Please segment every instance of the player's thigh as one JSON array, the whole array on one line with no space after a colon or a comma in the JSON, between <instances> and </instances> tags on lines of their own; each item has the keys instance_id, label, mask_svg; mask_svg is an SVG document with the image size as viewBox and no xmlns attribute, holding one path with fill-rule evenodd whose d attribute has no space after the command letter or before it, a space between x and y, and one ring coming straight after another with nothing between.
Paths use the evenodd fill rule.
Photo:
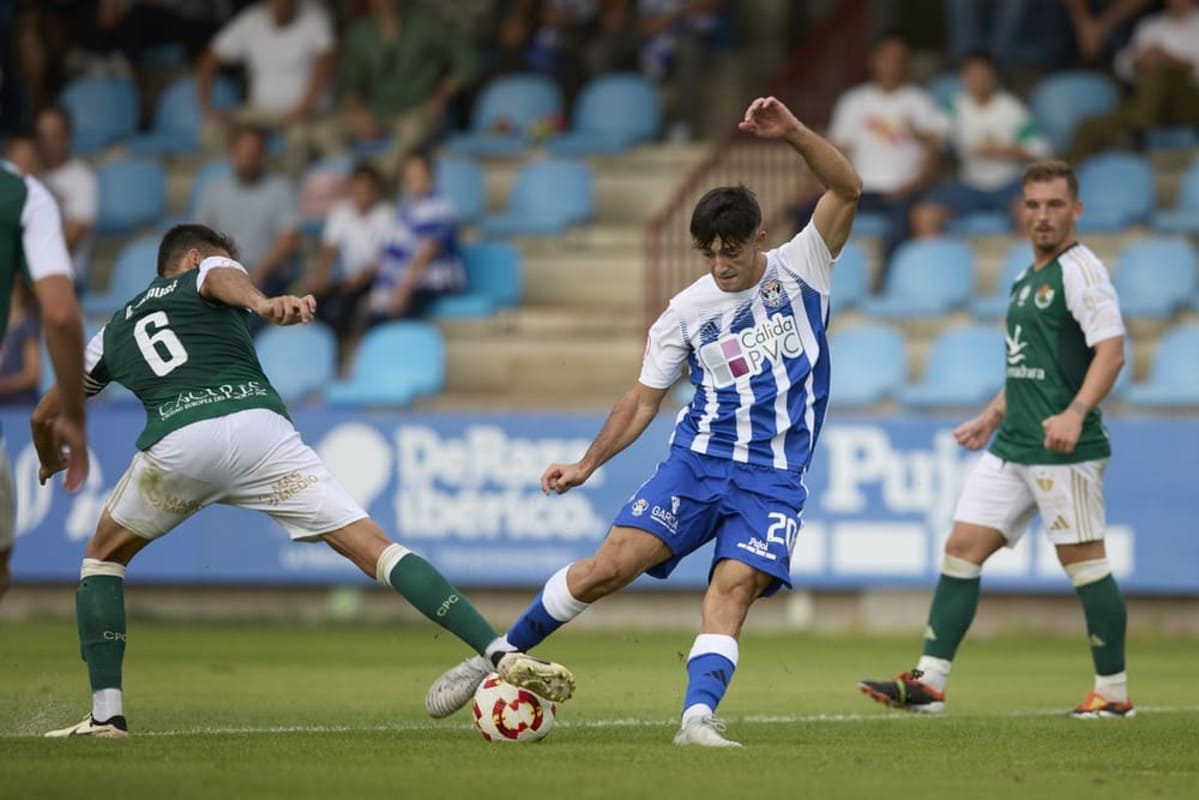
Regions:
<instances>
[{"instance_id":1,"label":"player's thigh","mask_svg":"<svg viewBox=\"0 0 1199 800\"><path fill-rule=\"evenodd\" d=\"M1027 472L1027 480L1039 511L1049 540L1055 545L1072 545L1103 541L1105 532L1106 514L1103 492L1103 478L1107 460L1101 459L1070 464L1029 466Z\"/></svg>"},{"instance_id":2,"label":"player's thigh","mask_svg":"<svg viewBox=\"0 0 1199 800\"><path fill-rule=\"evenodd\" d=\"M135 454L128 468L113 490L103 510L115 523L146 540L153 540L166 534L197 511L215 500L219 493L219 488L187 471L204 454L185 456L182 448L174 449L177 441L169 447L154 446L149 450Z\"/></svg>"},{"instance_id":3,"label":"player's thigh","mask_svg":"<svg viewBox=\"0 0 1199 800\"><path fill-rule=\"evenodd\" d=\"M115 520L106 509L101 515L96 531L88 543L85 552L85 558L127 565L134 556L150 543L152 539L140 535Z\"/></svg>"},{"instance_id":4,"label":"player's thigh","mask_svg":"<svg viewBox=\"0 0 1199 800\"><path fill-rule=\"evenodd\" d=\"M1002 460L986 451L973 466L962 488L954 514L954 528L967 534L971 532L969 526L997 531L1009 547L1014 547L1023 536L1037 508L1024 476L1025 466Z\"/></svg>"},{"instance_id":5,"label":"player's thigh","mask_svg":"<svg viewBox=\"0 0 1199 800\"><path fill-rule=\"evenodd\" d=\"M716 544L710 581L714 578L721 561L728 560L739 562L768 577L759 595L771 596L782 587L791 588L790 559L800 533L802 512L807 493L798 473L751 465L736 465L729 490L722 498L716 534Z\"/></svg>"},{"instance_id":6,"label":"player's thigh","mask_svg":"<svg viewBox=\"0 0 1199 800\"><path fill-rule=\"evenodd\" d=\"M613 526L591 559L599 564L617 569L620 573L638 575L668 559L673 555L671 550L662 539L639 528L620 526Z\"/></svg>"}]
</instances>

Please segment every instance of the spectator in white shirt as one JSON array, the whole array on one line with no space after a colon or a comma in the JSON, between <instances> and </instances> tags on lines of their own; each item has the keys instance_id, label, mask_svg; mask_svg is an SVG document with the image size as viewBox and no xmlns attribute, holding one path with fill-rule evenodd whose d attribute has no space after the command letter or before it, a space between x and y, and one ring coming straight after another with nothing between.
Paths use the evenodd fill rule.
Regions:
<instances>
[{"instance_id":1,"label":"spectator in white shirt","mask_svg":"<svg viewBox=\"0 0 1199 800\"><path fill-rule=\"evenodd\" d=\"M959 167L958 180L932 188L913 208L911 223L913 234L918 237L938 235L949 220L960 215L981 212L1015 213L1015 203L1021 194L1022 170L1026 162L1049 154L1049 144L1037 127L1028 110L1017 98L1000 88L997 68L989 56L982 52L966 55L960 71L964 91L952 100L948 109L949 141L956 153Z\"/></svg>"},{"instance_id":2,"label":"spectator in white shirt","mask_svg":"<svg viewBox=\"0 0 1199 800\"><path fill-rule=\"evenodd\" d=\"M946 122L929 94L922 88L907 83L908 43L897 35L885 35L875 44L870 59L872 81L849 90L839 99L833 111L828 137L848 155L863 180L863 190L857 211L879 213L887 216L888 226L884 238L884 250L887 257L908 234L909 218L912 202L937 173L940 156L939 144L945 133Z\"/></svg>"},{"instance_id":3,"label":"spectator in white shirt","mask_svg":"<svg viewBox=\"0 0 1199 800\"><path fill-rule=\"evenodd\" d=\"M41 111L35 119L35 134L43 171L40 177L58 202L63 220L64 238L71 256L77 287L82 289L87 282L90 266L90 254L94 237L93 233L98 213L98 187L95 173L85 162L71 155L71 120L64 108L52 107Z\"/></svg>"},{"instance_id":4,"label":"spectator in white shirt","mask_svg":"<svg viewBox=\"0 0 1199 800\"><path fill-rule=\"evenodd\" d=\"M197 84L198 101L206 116L203 138L206 149L213 154L223 146L229 126L235 122L249 124L283 133L286 139L285 166L292 172L298 171L309 155L313 124L330 106L329 90L336 65L334 30L328 15L320 5L302 0L260 0L238 14L218 32L199 64ZM248 75L249 97L245 105L231 112L212 108L212 84L221 65L244 63Z\"/></svg>"},{"instance_id":5,"label":"spectator in white shirt","mask_svg":"<svg viewBox=\"0 0 1199 800\"><path fill-rule=\"evenodd\" d=\"M1161 126L1199 126L1199 8L1196 0L1168 0L1165 11L1145 18L1135 27L1130 44L1116 55L1115 65L1117 73L1132 84L1132 93L1118 111L1085 119L1075 130L1069 153L1071 160L1078 162L1103 150L1139 143L1138 138L1149 129Z\"/></svg>"}]
</instances>

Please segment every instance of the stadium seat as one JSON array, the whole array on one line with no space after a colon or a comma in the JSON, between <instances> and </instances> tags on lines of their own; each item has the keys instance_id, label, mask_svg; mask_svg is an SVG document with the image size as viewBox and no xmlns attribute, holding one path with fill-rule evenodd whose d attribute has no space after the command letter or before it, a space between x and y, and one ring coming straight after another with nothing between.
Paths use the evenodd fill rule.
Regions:
<instances>
[{"instance_id":1,"label":"stadium seat","mask_svg":"<svg viewBox=\"0 0 1199 800\"><path fill-rule=\"evenodd\" d=\"M554 155L571 156L599 155L620 153L641 142L652 140L659 134L662 114L658 88L651 82L637 73L624 73L602 76L592 81L583 88L576 103L569 132L550 137L549 148Z\"/></svg>"},{"instance_id":2,"label":"stadium seat","mask_svg":"<svg viewBox=\"0 0 1199 800\"><path fill-rule=\"evenodd\" d=\"M59 102L69 113L72 125L72 149L76 155L94 154L114 143L132 135L137 127L140 105L137 89L131 79L114 77L86 77L71 81L60 95Z\"/></svg>"},{"instance_id":3,"label":"stadium seat","mask_svg":"<svg viewBox=\"0 0 1199 800\"><path fill-rule=\"evenodd\" d=\"M1163 127L1150 129L1145 136L1145 149L1150 150L1189 150L1199 145L1199 133L1193 127L1185 126L1176 126L1174 127Z\"/></svg>"},{"instance_id":4,"label":"stadium seat","mask_svg":"<svg viewBox=\"0 0 1199 800\"><path fill-rule=\"evenodd\" d=\"M857 407L870 406L894 395L903 385L907 370L906 340L892 328L872 325L852 328L833 335L829 343L829 350L836 363L831 373L830 403L835 407Z\"/></svg>"},{"instance_id":5,"label":"stadium seat","mask_svg":"<svg viewBox=\"0 0 1199 800\"><path fill-rule=\"evenodd\" d=\"M349 188L349 175L352 168L352 163L349 157L339 156L322 159L309 166L303 174L299 183L298 207L301 223L301 232L306 235L315 237L320 235L326 217L333 205L348 196Z\"/></svg>"},{"instance_id":6,"label":"stadium seat","mask_svg":"<svg viewBox=\"0 0 1199 800\"><path fill-rule=\"evenodd\" d=\"M102 235L128 234L141 226L155 224L165 218L166 202L166 176L161 166L155 161L136 159L128 159L109 163L97 169L98 205L97 232Z\"/></svg>"},{"instance_id":7,"label":"stadium seat","mask_svg":"<svg viewBox=\"0 0 1199 800\"><path fill-rule=\"evenodd\" d=\"M1129 244L1121 252L1113 280L1119 299L1121 310L1126 316L1165 319L1189 302L1199 285L1195 248L1187 241L1182 239L1147 239Z\"/></svg>"},{"instance_id":8,"label":"stadium seat","mask_svg":"<svg viewBox=\"0 0 1199 800\"><path fill-rule=\"evenodd\" d=\"M203 116L197 101L195 79L189 76L178 79L168 87L159 100L154 115L151 131L133 136L127 143L131 154L145 156L197 153L200 148L199 134L203 123ZM219 76L213 86L212 99L214 107L218 109L232 108L240 102L240 94L236 85L229 79Z\"/></svg>"},{"instance_id":9,"label":"stadium seat","mask_svg":"<svg viewBox=\"0 0 1199 800\"><path fill-rule=\"evenodd\" d=\"M979 236L1005 234L1012 230L1012 219L1010 214L998 212L977 212L958 217L950 221L946 227L946 232L951 235L962 236Z\"/></svg>"},{"instance_id":10,"label":"stadium seat","mask_svg":"<svg viewBox=\"0 0 1199 800\"><path fill-rule=\"evenodd\" d=\"M865 313L886 318L909 318L940 315L965 303L973 290L975 269L973 253L967 245L954 239L939 237L926 239L911 240L898 247L889 266L883 295L862 299L861 308Z\"/></svg>"},{"instance_id":11,"label":"stadium seat","mask_svg":"<svg viewBox=\"0 0 1199 800\"><path fill-rule=\"evenodd\" d=\"M855 308L868 293L871 280L869 264L864 250L855 241L847 242L833 267L830 296L833 307L839 310Z\"/></svg>"},{"instance_id":12,"label":"stadium seat","mask_svg":"<svg viewBox=\"0 0 1199 800\"><path fill-rule=\"evenodd\" d=\"M1189 324L1173 328L1163 335L1153 361L1148 382L1130 385L1124 397L1131 406L1146 408L1172 408L1199 406L1199 370L1194 369L1199 360L1199 324Z\"/></svg>"},{"instance_id":13,"label":"stadium seat","mask_svg":"<svg viewBox=\"0 0 1199 800\"><path fill-rule=\"evenodd\" d=\"M1005 357L1003 333L1000 329L991 327L970 326L947 330L933 342L927 359L923 380L900 391L900 400L906 406L918 409L978 406L993 396L1003 386Z\"/></svg>"},{"instance_id":14,"label":"stadium seat","mask_svg":"<svg viewBox=\"0 0 1199 800\"><path fill-rule=\"evenodd\" d=\"M948 71L937 75L927 84L926 89L939 107L946 108L952 103L956 96L964 90L961 78L957 71Z\"/></svg>"},{"instance_id":15,"label":"stadium seat","mask_svg":"<svg viewBox=\"0 0 1199 800\"><path fill-rule=\"evenodd\" d=\"M419 396L439 393L444 385L445 369L445 349L441 333L433 326L424 322L395 321L371 329L364 337L354 358L350 379L331 383L325 394L326 403L333 406L407 405Z\"/></svg>"},{"instance_id":16,"label":"stadium seat","mask_svg":"<svg viewBox=\"0 0 1199 800\"><path fill-rule=\"evenodd\" d=\"M1153 218L1153 225L1157 231L1168 234L1193 235L1199 234L1199 159L1191 161L1182 178L1177 202L1174 208L1156 213Z\"/></svg>"},{"instance_id":17,"label":"stadium seat","mask_svg":"<svg viewBox=\"0 0 1199 800\"><path fill-rule=\"evenodd\" d=\"M871 236L880 237L886 234L889 224L887 217L883 214L872 212L862 212L855 215L853 226L853 234L860 236Z\"/></svg>"},{"instance_id":18,"label":"stadium seat","mask_svg":"<svg viewBox=\"0 0 1199 800\"><path fill-rule=\"evenodd\" d=\"M1011 286L1019 275L1033 263L1034 255L1030 244L1025 240L1011 246L1005 254L1001 271L991 295L984 297L977 297L971 303L971 311L975 316L985 319L1003 318L1006 314L1010 299Z\"/></svg>"},{"instance_id":19,"label":"stadium seat","mask_svg":"<svg viewBox=\"0 0 1199 800\"><path fill-rule=\"evenodd\" d=\"M505 242L481 242L465 247L462 254L465 265L469 290L490 298L496 308L514 308L520 304L523 292L523 281L520 254L515 248Z\"/></svg>"},{"instance_id":20,"label":"stadium seat","mask_svg":"<svg viewBox=\"0 0 1199 800\"><path fill-rule=\"evenodd\" d=\"M1052 144L1055 151L1062 152L1069 146L1074 129L1079 122L1087 117L1115 110L1117 103L1117 90L1112 81L1101 73L1079 70L1052 73L1039 82L1031 91L1030 104L1033 116Z\"/></svg>"},{"instance_id":21,"label":"stadium seat","mask_svg":"<svg viewBox=\"0 0 1199 800\"><path fill-rule=\"evenodd\" d=\"M128 243L119 252L104 291L84 296L81 301L82 310L89 315L107 318L121 308L130 298L144 290L155 277L159 243L158 236L143 236Z\"/></svg>"},{"instance_id":22,"label":"stadium seat","mask_svg":"<svg viewBox=\"0 0 1199 800\"><path fill-rule=\"evenodd\" d=\"M336 378L337 346L336 337L328 327L318 321L309 324L286 327L267 326L254 340L260 362L268 378L285 402L290 403L302 400L329 385Z\"/></svg>"},{"instance_id":23,"label":"stadium seat","mask_svg":"<svg viewBox=\"0 0 1199 800\"><path fill-rule=\"evenodd\" d=\"M551 132L560 124L563 106L561 92L557 84L547 76L529 73L501 76L484 86L472 112L471 131L453 136L447 141L447 149L454 153L478 156L501 156L520 154L534 141Z\"/></svg>"},{"instance_id":24,"label":"stadium seat","mask_svg":"<svg viewBox=\"0 0 1199 800\"><path fill-rule=\"evenodd\" d=\"M1078 168L1079 192L1084 209L1077 228L1081 232L1119 232L1134 224L1146 221L1154 209L1156 201L1156 178L1151 164L1142 156L1126 152L1108 152L1089 159Z\"/></svg>"},{"instance_id":25,"label":"stadium seat","mask_svg":"<svg viewBox=\"0 0 1199 800\"><path fill-rule=\"evenodd\" d=\"M517 175L508 197L506 210L499 214L484 216L482 230L485 236L500 238L512 236L550 236L562 234L570 225L588 221L594 212L594 183L591 169L583 162L553 159L528 164Z\"/></svg>"},{"instance_id":26,"label":"stadium seat","mask_svg":"<svg viewBox=\"0 0 1199 800\"><path fill-rule=\"evenodd\" d=\"M196 217L205 188L215 179L232 175L232 165L227 159L221 158L206 163L194 176L186 210L182 222L190 221Z\"/></svg>"},{"instance_id":27,"label":"stadium seat","mask_svg":"<svg viewBox=\"0 0 1199 800\"><path fill-rule=\"evenodd\" d=\"M435 168L435 182L438 193L449 199L453 205L458 219L463 224L474 224L481 219L485 211L486 193L484 173L480 165L471 160L451 157L438 159Z\"/></svg>"}]
</instances>

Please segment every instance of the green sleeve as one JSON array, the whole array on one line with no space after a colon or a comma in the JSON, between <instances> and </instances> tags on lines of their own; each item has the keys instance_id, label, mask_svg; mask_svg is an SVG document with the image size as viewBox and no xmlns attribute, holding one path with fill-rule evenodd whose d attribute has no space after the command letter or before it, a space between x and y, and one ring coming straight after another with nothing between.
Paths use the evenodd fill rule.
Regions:
<instances>
[{"instance_id":1,"label":"green sleeve","mask_svg":"<svg viewBox=\"0 0 1199 800\"><path fill-rule=\"evenodd\" d=\"M449 72L459 83L461 87L469 86L477 80L480 68L478 55L468 40L448 24L438 20L437 24L438 36L441 44L448 56L449 66Z\"/></svg>"},{"instance_id":2,"label":"green sleeve","mask_svg":"<svg viewBox=\"0 0 1199 800\"><path fill-rule=\"evenodd\" d=\"M364 21L358 21L347 32L338 67L337 84L341 94L352 92L363 98L367 91L368 76L366 59L364 55L370 45L365 39Z\"/></svg>"}]
</instances>

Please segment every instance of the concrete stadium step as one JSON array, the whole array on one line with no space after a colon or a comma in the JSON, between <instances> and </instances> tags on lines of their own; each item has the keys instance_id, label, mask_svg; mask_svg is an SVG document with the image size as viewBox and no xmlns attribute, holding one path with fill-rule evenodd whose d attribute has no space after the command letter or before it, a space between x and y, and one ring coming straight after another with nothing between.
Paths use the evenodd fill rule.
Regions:
<instances>
[{"instance_id":1,"label":"concrete stadium step","mask_svg":"<svg viewBox=\"0 0 1199 800\"><path fill-rule=\"evenodd\" d=\"M643 338L633 336L587 339L559 339L547 336L539 338L496 337L473 340L451 339L447 341L447 364L446 389L448 393L547 394L552 402L559 392L576 396L593 390L610 396L637 380L644 344Z\"/></svg>"},{"instance_id":2,"label":"concrete stadium step","mask_svg":"<svg viewBox=\"0 0 1199 800\"><path fill-rule=\"evenodd\" d=\"M620 311L640 319L644 294L644 270L640 248L618 247L584 248L559 247L555 248L522 246L525 302L532 305L567 306Z\"/></svg>"},{"instance_id":3,"label":"concrete stadium step","mask_svg":"<svg viewBox=\"0 0 1199 800\"><path fill-rule=\"evenodd\" d=\"M641 316L617 310L574 308L563 308L559 306L526 306L487 319L475 320L443 321L439 326L447 340L477 341L484 338L506 337L535 339L549 337L562 340L579 339L638 337L644 335L644 325Z\"/></svg>"}]
</instances>

